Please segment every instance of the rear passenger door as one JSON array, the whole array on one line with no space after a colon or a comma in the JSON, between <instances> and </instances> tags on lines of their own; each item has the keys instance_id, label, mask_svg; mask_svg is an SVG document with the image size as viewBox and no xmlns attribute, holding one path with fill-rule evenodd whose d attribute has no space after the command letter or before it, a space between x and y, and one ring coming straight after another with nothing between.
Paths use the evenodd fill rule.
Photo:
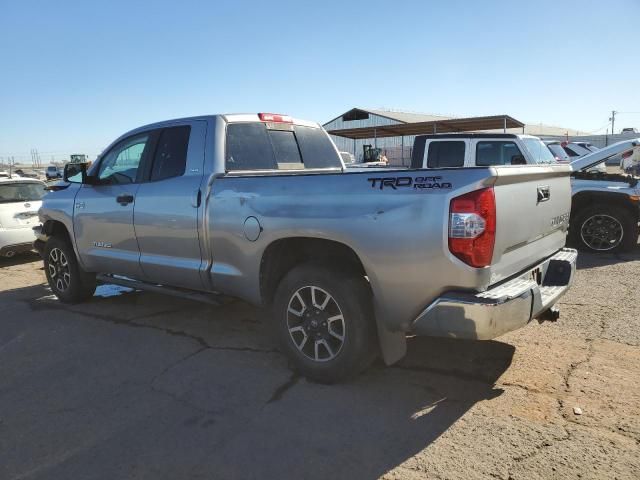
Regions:
<instances>
[{"instance_id":1,"label":"rear passenger door","mask_svg":"<svg viewBox=\"0 0 640 480\"><path fill-rule=\"evenodd\" d=\"M200 275L202 259L200 244L203 206L201 184L203 178L206 126L206 121L189 121L175 124L156 131L153 153L146 165L145 179L138 189L134 212L134 224L140 252L140 265L146 280L167 285L196 289L201 289L203 285Z\"/></svg>"}]
</instances>

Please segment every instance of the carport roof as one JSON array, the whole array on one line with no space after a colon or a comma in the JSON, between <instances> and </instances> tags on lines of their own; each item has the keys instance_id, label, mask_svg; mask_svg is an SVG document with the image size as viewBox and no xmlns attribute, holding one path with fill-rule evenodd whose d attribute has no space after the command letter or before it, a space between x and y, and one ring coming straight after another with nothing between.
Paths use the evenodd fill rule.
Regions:
<instances>
[{"instance_id":1,"label":"carport roof","mask_svg":"<svg viewBox=\"0 0 640 480\"><path fill-rule=\"evenodd\" d=\"M453 133L514 128L522 128L525 124L507 115L490 116L444 119L400 124L328 130L330 134L352 139L361 139L415 135L441 133Z\"/></svg>"}]
</instances>

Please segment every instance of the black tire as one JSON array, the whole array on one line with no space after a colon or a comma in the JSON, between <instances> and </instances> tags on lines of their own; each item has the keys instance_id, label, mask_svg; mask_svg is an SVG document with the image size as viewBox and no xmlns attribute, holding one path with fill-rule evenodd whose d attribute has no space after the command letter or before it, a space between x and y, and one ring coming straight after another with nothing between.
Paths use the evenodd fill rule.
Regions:
<instances>
[{"instance_id":1,"label":"black tire","mask_svg":"<svg viewBox=\"0 0 640 480\"><path fill-rule=\"evenodd\" d=\"M51 290L59 300L65 303L79 303L92 297L96 288L96 277L94 273L85 272L79 265L72 247L66 239L55 236L48 239L43 252L45 273Z\"/></svg>"},{"instance_id":2,"label":"black tire","mask_svg":"<svg viewBox=\"0 0 640 480\"><path fill-rule=\"evenodd\" d=\"M292 362L294 369L310 380L322 383L335 383L352 378L370 365L376 355L376 327L371 304L371 296L368 284L364 278L353 273L336 271L315 264L306 264L294 268L282 279L276 291L272 309L272 318L274 330L282 350ZM310 295L315 295L315 307ZM326 301L325 292L332 298ZM290 312L290 308L301 314ZM300 304L300 297L305 304ZM295 330L290 334L290 327Z\"/></svg>"},{"instance_id":3,"label":"black tire","mask_svg":"<svg viewBox=\"0 0 640 480\"><path fill-rule=\"evenodd\" d=\"M570 222L570 242L580 250L599 253L617 253L632 250L638 243L638 220L626 208L607 204L601 204L587 207L580 210L573 215Z\"/></svg>"}]
</instances>

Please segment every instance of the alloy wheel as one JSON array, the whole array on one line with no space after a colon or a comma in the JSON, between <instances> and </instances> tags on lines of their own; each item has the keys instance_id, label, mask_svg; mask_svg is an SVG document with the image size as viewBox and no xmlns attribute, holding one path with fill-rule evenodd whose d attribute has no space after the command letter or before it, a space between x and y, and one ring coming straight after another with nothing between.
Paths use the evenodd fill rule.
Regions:
<instances>
[{"instance_id":1,"label":"alloy wheel","mask_svg":"<svg viewBox=\"0 0 640 480\"><path fill-rule=\"evenodd\" d=\"M605 251L612 250L620 244L623 238L624 230L622 225L619 220L611 216L603 214L598 214L590 217L585 220L581 227L580 234L583 241L590 248L597 251Z\"/></svg>"},{"instance_id":2,"label":"alloy wheel","mask_svg":"<svg viewBox=\"0 0 640 480\"><path fill-rule=\"evenodd\" d=\"M346 333L346 328L343 314L336 300L325 290L316 286L304 286L293 293L289 301L287 311L287 326L291 339L299 351L309 359L318 362L326 362L334 359L341 351L345 341Z\"/></svg>"},{"instance_id":3,"label":"alloy wheel","mask_svg":"<svg viewBox=\"0 0 640 480\"><path fill-rule=\"evenodd\" d=\"M52 282L58 291L63 292L69 288L70 284L70 270L68 260L63 251L58 248L54 248L49 252L48 265L48 271Z\"/></svg>"}]
</instances>

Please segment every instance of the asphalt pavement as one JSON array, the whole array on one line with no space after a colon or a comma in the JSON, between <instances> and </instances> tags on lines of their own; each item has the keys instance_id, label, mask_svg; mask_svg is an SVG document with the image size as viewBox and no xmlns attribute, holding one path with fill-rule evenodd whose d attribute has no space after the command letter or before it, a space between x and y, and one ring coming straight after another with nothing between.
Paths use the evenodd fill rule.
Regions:
<instances>
[{"instance_id":1,"label":"asphalt pavement","mask_svg":"<svg viewBox=\"0 0 640 480\"><path fill-rule=\"evenodd\" d=\"M559 322L531 325L489 342L410 338L408 355L398 366L386 367L379 362L352 383L330 386L313 384L293 374L268 333L265 312L237 300L221 307L103 285L89 303L71 306L60 304L47 288L41 263L34 255L0 261L0 479L224 479L273 478L348 479L485 478L521 479L578 478L640 479L640 249L625 255L580 255L576 285L562 301Z\"/></svg>"}]
</instances>

